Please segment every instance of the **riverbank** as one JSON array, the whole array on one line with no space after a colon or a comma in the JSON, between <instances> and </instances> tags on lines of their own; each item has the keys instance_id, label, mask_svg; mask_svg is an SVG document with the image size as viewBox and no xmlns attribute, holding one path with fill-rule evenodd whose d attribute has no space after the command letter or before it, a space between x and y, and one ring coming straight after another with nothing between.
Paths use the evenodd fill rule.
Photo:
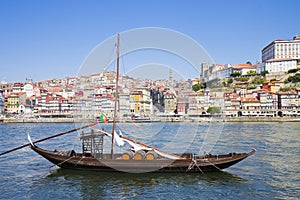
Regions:
<instances>
[{"instance_id":1,"label":"riverbank","mask_svg":"<svg viewBox=\"0 0 300 200\"><path fill-rule=\"evenodd\" d=\"M2 118L1 120L0 118L0 123L78 123L82 122L87 123L91 123L94 121L92 120L86 120L71 118L23 118L19 119L9 118ZM230 122L300 122L300 118L290 117L271 117L267 118L265 117L240 117L238 118L226 118L221 120L221 121ZM212 120L209 118L195 118L187 119L169 118L165 118L160 120L161 122L182 122L203 123L208 123ZM143 122L145 123L158 122L159 120L154 120L156 121ZM127 122L125 121L121 123L135 123L133 122Z\"/></svg>"}]
</instances>

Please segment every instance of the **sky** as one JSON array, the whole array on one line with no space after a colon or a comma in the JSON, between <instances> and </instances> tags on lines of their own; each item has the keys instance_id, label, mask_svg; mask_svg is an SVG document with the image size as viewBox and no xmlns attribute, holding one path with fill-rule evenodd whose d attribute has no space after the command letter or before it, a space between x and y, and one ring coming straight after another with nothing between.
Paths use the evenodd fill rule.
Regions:
<instances>
[{"instance_id":1,"label":"sky","mask_svg":"<svg viewBox=\"0 0 300 200\"><path fill-rule=\"evenodd\" d=\"M299 10L300 2L296 0L206 0L153 0L149 1L127 0L111 1L107 0L97 1L89 0L85 1L79 0L0 0L0 81L5 79L9 82L23 81L27 78L31 78L35 81L56 78L62 78L70 76L76 76L80 70L80 67L91 51L100 43L118 33L133 29L147 27L159 27L176 31L185 34L201 45L218 64L234 64L250 62L255 63L261 60L261 49L275 39L291 39L296 33L300 34L300 28L299 24L300 14Z\"/></svg>"}]
</instances>

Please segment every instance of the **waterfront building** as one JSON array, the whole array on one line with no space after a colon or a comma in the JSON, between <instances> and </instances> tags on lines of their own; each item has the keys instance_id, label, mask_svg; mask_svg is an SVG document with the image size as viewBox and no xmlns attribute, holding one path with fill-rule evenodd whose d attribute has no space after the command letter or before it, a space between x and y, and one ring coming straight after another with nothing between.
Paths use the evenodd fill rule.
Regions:
<instances>
[{"instance_id":1,"label":"waterfront building","mask_svg":"<svg viewBox=\"0 0 300 200\"><path fill-rule=\"evenodd\" d=\"M262 49L262 62L265 62L271 59L280 59L285 58L300 59L300 37L299 39L298 35L295 35L292 40L282 40L278 39L273 41L272 42Z\"/></svg>"},{"instance_id":2,"label":"waterfront building","mask_svg":"<svg viewBox=\"0 0 300 200\"><path fill-rule=\"evenodd\" d=\"M102 104L103 94L94 94L92 100L92 109L95 116L100 116L102 112Z\"/></svg>"},{"instance_id":3,"label":"waterfront building","mask_svg":"<svg viewBox=\"0 0 300 200\"><path fill-rule=\"evenodd\" d=\"M273 117L277 115L278 103L278 98L277 94L269 93L263 90L259 91L258 92L258 98L260 102L260 108L259 108L261 116L271 116Z\"/></svg>"},{"instance_id":4,"label":"waterfront building","mask_svg":"<svg viewBox=\"0 0 300 200\"><path fill-rule=\"evenodd\" d=\"M164 93L164 112L167 114L175 114L175 112L177 105L177 99L174 93L170 92L168 92L168 91Z\"/></svg>"},{"instance_id":5,"label":"waterfront building","mask_svg":"<svg viewBox=\"0 0 300 200\"><path fill-rule=\"evenodd\" d=\"M300 112L299 110L300 106L299 102L299 97L298 93L294 91L295 92L279 92L278 95L278 108L281 110L278 112L278 116L289 116L300 117Z\"/></svg>"},{"instance_id":6,"label":"waterfront building","mask_svg":"<svg viewBox=\"0 0 300 200\"><path fill-rule=\"evenodd\" d=\"M18 108L20 104L24 104L26 101L26 93L24 92L19 92L17 93L12 93L8 96L7 97L7 110L6 108L7 113L17 114L18 112Z\"/></svg>"},{"instance_id":7,"label":"waterfront building","mask_svg":"<svg viewBox=\"0 0 300 200\"><path fill-rule=\"evenodd\" d=\"M4 114L4 103L5 99L3 93L3 91L0 87L0 115Z\"/></svg>"},{"instance_id":8,"label":"waterfront building","mask_svg":"<svg viewBox=\"0 0 300 200\"><path fill-rule=\"evenodd\" d=\"M92 104L90 100L90 99L82 97L83 96L78 96L73 99L72 98L73 112L73 116L76 118L83 119L87 119L94 118L94 116L90 114L93 112L92 109Z\"/></svg>"},{"instance_id":9,"label":"waterfront building","mask_svg":"<svg viewBox=\"0 0 300 200\"><path fill-rule=\"evenodd\" d=\"M259 116L260 101L257 98L253 97L244 97L246 98L241 98L242 115L245 116Z\"/></svg>"},{"instance_id":10,"label":"waterfront building","mask_svg":"<svg viewBox=\"0 0 300 200\"><path fill-rule=\"evenodd\" d=\"M282 110L293 110L299 108L299 97L298 93L294 92L279 92L278 95L278 108Z\"/></svg>"},{"instance_id":11,"label":"waterfront building","mask_svg":"<svg viewBox=\"0 0 300 200\"><path fill-rule=\"evenodd\" d=\"M241 113L239 114L241 107L241 100L239 95L235 93L225 93L224 96L224 111L226 116L229 117L237 117L242 114Z\"/></svg>"},{"instance_id":12,"label":"waterfront building","mask_svg":"<svg viewBox=\"0 0 300 200\"><path fill-rule=\"evenodd\" d=\"M180 97L178 98L177 107L177 111L179 115L183 115L187 114L188 108L189 106L188 101L188 97Z\"/></svg>"},{"instance_id":13,"label":"waterfront building","mask_svg":"<svg viewBox=\"0 0 300 200\"><path fill-rule=\"evenodd\" d=\"M130 115L130 97L129 93L120 93L119 96L119 111L122 117L123 116Z\"/></svg>"},{"instance_id":14,"label":"waterfront building","mask_svg":"<svg viewBox=\"0 0 300 200\"><path fill-rule=\"evenodd\" d=\"M135 114L144 115L148 115L151 113L152 109L152 101L150 95L150 91L146 88L138 88L136 89L130 93L130 109L131 113Z\"/></svg>"},{"instance_id":15,"label":"waterfront building","mask_svg":"<svg viewBox=\"0 0 300 200\"><path fill-rule=\"evenodd\" d=\"M113 118L114 109L115 101L115 97L111 94L103 94L102 98L99 99L103 100L101 102L101 109L104 114L105 112L106 117L111 118Z\"/></svg>"}]
</instances>

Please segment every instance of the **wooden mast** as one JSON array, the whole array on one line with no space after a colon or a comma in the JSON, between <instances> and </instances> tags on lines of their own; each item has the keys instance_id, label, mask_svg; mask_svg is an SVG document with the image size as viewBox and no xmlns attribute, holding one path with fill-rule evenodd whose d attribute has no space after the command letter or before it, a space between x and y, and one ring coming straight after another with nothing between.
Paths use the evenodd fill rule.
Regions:
<instances>
[{"instance_id":1,"label":"wooden mast","mask_svg":"<svg viewBox=\"0 0 300 200\"><path fill-rule=\"evenodd\" d=\"M119 81L119 54L120 38L120 34L118 34L117 39L117 52L116 69L116 90L115 97L114 112L113 121L112 134L111 151L111 159L113 159L114 145L114 134L116 126L116 122L117 108L119 92L119 87L118 89Z\"/></svg>"}]
</instances>

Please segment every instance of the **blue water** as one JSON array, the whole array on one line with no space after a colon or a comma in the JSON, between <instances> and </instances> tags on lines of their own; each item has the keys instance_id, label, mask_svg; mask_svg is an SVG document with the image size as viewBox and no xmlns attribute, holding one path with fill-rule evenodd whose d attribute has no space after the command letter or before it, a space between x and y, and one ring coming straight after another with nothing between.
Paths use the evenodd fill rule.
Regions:
<instances>
[{"instance_id":1,"label":"blue water","mask_svg":"<svg viewBox=\"0 0 300 200\"><path fill-rule=\"evenodd\" d=\"M300 122L292 123L225 123L216 143L211 151L213 153L220 153L248 151L252 148L257 148L257 153L232 167L220 172L201 174L157 174L153 173L143 174L111 173L86 172L48 168L53 165L29 149L25 148L0 157L0 199L127 199L131 198L138 199L299 199L300 189ZM124 135L133 137L142 141L161 148L186 150L198 154L204 140L204 136L210 124L196 124L156 123L154 124L120 124ZM0 124L0 152L22 145L27 143L27 132L35 140L75 128L73 123L58 124L42 124L34 123L32 124ZM80 149L80 143L76 133L39 143L41 147L50 149L59 148L72 149L70 148ZM108 124L103 127L109 129ZM129 131L134 129L134 133ZM185 144L180 147L180 143Z\"/></svg>"}]
</instances>

